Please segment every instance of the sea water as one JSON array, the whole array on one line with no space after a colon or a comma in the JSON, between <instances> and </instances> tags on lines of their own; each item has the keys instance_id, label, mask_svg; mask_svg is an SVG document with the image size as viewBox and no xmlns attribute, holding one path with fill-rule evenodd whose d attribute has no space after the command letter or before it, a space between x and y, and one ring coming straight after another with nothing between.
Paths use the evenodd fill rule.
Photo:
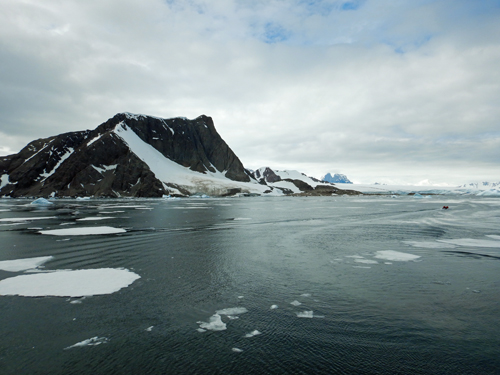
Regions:
<instances>
[{"instance_id":1,"label":"sea water","mask_svg":"<svg viewBox=\"0 0 500 375\"><path fill-rule=\"evenodd\" d=\"M424 200L407 197L363 196L359 197L314 197L195 199L52 200L52 205L37 206L24 199L0 199L0 374L407 374L500 374L500 198L436 196Z\"/></svg>"}]
</instances>

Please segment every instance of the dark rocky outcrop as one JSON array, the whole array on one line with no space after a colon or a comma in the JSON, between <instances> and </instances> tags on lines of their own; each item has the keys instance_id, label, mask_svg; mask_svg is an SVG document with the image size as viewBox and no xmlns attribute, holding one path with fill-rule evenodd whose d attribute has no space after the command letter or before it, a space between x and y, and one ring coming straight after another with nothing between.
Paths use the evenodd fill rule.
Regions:
<instances>
[{"instance_id":1,"label":"dark rocky outcrop","mask_svg":"<svg viewBox=\"0 0 500 375\"><path fill-rule=\"evenodd\" d=\"M179 164L202 174L208 172L223 172L229 180L250 182L250 178L240 161L216 131L212 119L203 115L193 120L183 118L163 119L149 116L120 113L99 126L94 130L67 133L31 142L17 154L0 158L1 196L19 197L24 196L109 196L157 197L170 193L169 188L187 195L188 191L176 185L174 180L164 183L157 178L148 165L137 156L114 130L117 126L127 126L144 141L152 146L167 158Z\"/></svg>"}]
</instances>

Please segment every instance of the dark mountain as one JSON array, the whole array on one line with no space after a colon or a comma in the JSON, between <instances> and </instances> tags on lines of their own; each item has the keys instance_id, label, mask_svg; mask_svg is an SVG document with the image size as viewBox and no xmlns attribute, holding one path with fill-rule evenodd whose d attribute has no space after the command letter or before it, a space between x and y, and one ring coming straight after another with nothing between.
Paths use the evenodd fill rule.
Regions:
<instances>
[{"instance_id":1,"label":"dark mountain","mask_svg":"<svg viewBox=\"0 0 500 375\"><path fill-rule=\"evenodd\" d=\"M251 181L240 161L216 131L212 119L203 115L193 120L183 118L163 119L149 116L120 113L99 126L94 130L67 133L31 142L17 154L0 158L0 170L1 182L0 196L104 196L115 197L120 196L153 197L169 194L189 195L193 193L189 184L185 187L176 183L174 176L160 180L151 169L164 168L165 163L174 162L187 169L183 176L199 175L201 180L206 175L223 174L223 179L230 181L247 182ZM146 163L144 158L138 157L137 144L144 154L158 153L154 161L163 164L154 168ZM142 140L131 145L125 141L123 134ZM158 155L162 155L165 160L159 160Z\"/></svg>"}]
</instances>

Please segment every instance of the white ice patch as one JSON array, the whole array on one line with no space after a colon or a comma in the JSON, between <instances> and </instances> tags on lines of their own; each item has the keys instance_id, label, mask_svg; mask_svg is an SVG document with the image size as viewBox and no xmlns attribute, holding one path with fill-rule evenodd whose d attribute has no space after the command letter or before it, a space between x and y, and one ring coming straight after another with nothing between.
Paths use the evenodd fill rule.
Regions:
<instances>
[{"instance_id":1,"label":"white ice patch","mask_svg":"<svg viewBox=\"0 0 500 375\"><path fill-rule=\"evenodd\" d=\"M278 307L278 305L271 305L270 309L277 309Z\"/></svg>"},{"instance_id":2,"label":"white ice patch","mask_svg":"<svg viewBox=\"0 0 500 375\"><path fill-rule=\"evenodd\" d=\"M253 337L257 335L260 335L261 333L260 331L256 330L255 330L251 332L246 334L244 337L247 338Z\"/></svg>"},{"instance_id":3,"label":"white ice patch","mask_svg":"<svg viewBox=\"0 0 500 375\"><path fill-rule=\"evenodd\" d=\"M96 346L101 344L106 343L110 340L109 339L105 337L100 337L96 336L89 339L85 340L84 340L68 347L64 348L65 350L78 347L92 346Z\"/></svg>"},{"instance_id":4,"label":"white ice patch","mask_svg":"<svg viewBox=\"0 0 500 375\"><path fill-rule=\"evenodd\" d=\"M9 184L9 175L7 174L3 174L0 178L0 189L1 189L5 186Z\"/></svg>"},{"instance_id":5,"label":"white ice patch","mask_svg":"<svg viewBox=\"0 0 500 375\"><path fill-rule=\"evenodd\" d=\"M155 326L151 326L147 328L146 327L145 331L150 332L151 332L154 327Z\"/></svg>"},{"instance_id":6,"label":"white ice patch","mask_svg":"<svg viewBox=\"0 0 500 375\"><path fill-rule=\"evenodd\" d=\"M69 158L74 151L74 149L70 147L69 147L67 152L63 155L59 161L54 167L51 171L42 173L39 177L43 177L42 181L46 180L49 177L54 174L59 167L65 160Z\"/></svg>"},{"instance_id":7,"label":"white ice patch","mask_svg":"<svg viewBox=\"0 0 500 375\"><path fill-rule=\"evenodd\" d=\"M298 306L302 304L302 303L296 300L295 300L289 304L292 304L290 305Z\"/></svg>"},{"instance_id":8,"label":"white ice patch","mask_svg":"<svg viewBox=\"0 0 500 375\"><path fill-rule=\"evenodd\" d=\"M313 311L304 311L302 312L298 312L296 313L297 317L302 318L314 318Z\"/></svg>"},{"instance_id":9,"label":"white ice patch","mask_svg":"<svg viewBox=\"0 0 500 375\"><path fill-rule=\"evenodd\" d=\"M101 167L97 167L93 165L92 166L93 168L101 174L105 173L107 171L114 170L116 169L118 165L116 164L112 165L104 165Z\"/></svg>"},{"instance_id":10,"label":"white ice patch","mask_svg":"<svg viewBox=\"0 0 500 375\"><path fill-rule=\"evenodd\" d=\"M38 198L30 203L30 204L35 205L52 205L53 203L44 198Z\"/></svg>"},{"instance_id":11,"label":"white ice patch","mask_svg":"<svg viewBox=\"0 0 500 375\"><path fill-rule=\"evenodd\" d=\"M55 217L31 217L27 218L4 218L0 219L0 222L20 222L36 220L52 219Z\"/></svg>"},{"instance_id":12,"label":"white ice patch","mask_svg":"<svg viewBox=\"0 0 500 375\"><path fill-rule=\"evenodd\" d=\"M387 260L392 261L412 261L417 259L421 256L406 253L389 250L384 250L386 251L377 251L375 257L375 258Z\"/></svg>"},{"instance_id":13,"label":"white ice patch","mask_svg":"<svg viewBox=\"0 0 500 375\"><path fill-rule=\"evenodd\" d=\"M351 256L344 256L347 258L361 259L365 258L364 257L357 255L353 255Z\"/></svg>"},{"instance_id":14,"label":"white ice patch","mask_svg":"<svg viewBox=\"0 0 500 375\"><path fill-rule=\"evenodd\" d=\"M452 244L436 242L428 241L429 242L423 241L401 241L406 244L414 247L425 248L433 248L437 249L442 248L453 248L457 247Z\"/></svg>"},{"instance_id":15,"label":"white ice patch","mask_svg":"<svg viewBox=\"0 0 500 375\"><path fill-rule=\"evenodd\" d=\"M243 352L243 350L235 347L233 348L232 349L233 352L237 352L238 353Z\"/></svg>"},{"instance_id":16,"label":"white ice patch","mask_svg":"<svg viewBox=\"0 0 500 375\"><path fill-rule=\"evenodd\" d=\"M309 293L305 293L300 295L302 296L300 297L311 297L311 294Z\"/></svg>"},{"instance_id":17,"label":"white ice patch","mask_svg":"<svg viewBox=\"0 0 500 375\"><path fill-rule=\"evenodd\" d=\"M103 216L101 217L89 217L77 219L77 221L94 221L98 220L113 219L113 217L107 217Z\"/></svg>"},{"instance_id":18,"label":"white ice patch","mask_svg":"<svg viewBox=\"0 0 500 375\"><path fill-rule=\"evenodd\" d=\"M0 261L0 270L12 272L18 272L33 269L38 267L45 263L54 258L51 256L42 256L44 257L39 257L19 259L13 260Z\"/></svg>"},{"instance_id":19,"label":"white ice patch","mask_svg":"<svg viewBox=\"0 0 500 375\"><path fill-rule=\"evenodd\" d=\"M128 286L141 277L137 274L126 269L101 268L101 269L71 270L63 270L47 273L41 273L17 276L5 279L0 281L0 295L16 295L30 297L55 296L62 297L77 297L110 294Z\"/></svg>"},{"instance_id":20,"label":"white ice patch","mask_svg":"<svg viewBox=\"0 0 500 375\"><path fill-rule=\"evenodd\" d=\"M206 330L219 331L226 330L227 327L225 323L221 321L221 317L219 314L215 314L209 318L209 322L203 322L201 321L197 322L200 326L200 328ZM200 329L199 332L201 332Z\"/></svg>"},{"instance_id":21,"label":"white ice patch","mask_svg":"<svg viewBox=\"0 0 500 375\"><path fill-rule=\"evenodd\" d=\"M125 229L106 226L101 226L99 227L86 227L74 228L62 229L44 230L38 232L46 235L63 236L69 236L92 235L112 234L121 233L125 233L126 231Z\"/></svg>"},{"instance_id":22,"label":"white ice patch","mask_svg":"<svg viewBox=\"0 0 500 375\"><path fill-rule=\"evenodd\" d=\"M234 307L232 308L227 308L219 310L216 311L216 314L223 315L239 315L248 312L248 311L246 308L242 307Z\"/></svg>"},{"instance_id":23,"label":"white ice patch","mask_svg":"<svg viewBox=\"0 0 500 375\"><path fill-rule=\"evenodd\" d=\"M357 263L370 264L378 264L378 262L374 260L364 259L355 259L356 264Z\"/></svg>"},{"instance_id":24,"label":"white ice patch","mask_svg":"<svg viewBox=\"0 0 500 375\"><path fill-rule=\"evenodd\" d=\"M456 245L460 246L473 247L499 248L500 248L500 241L488 240L475 239L467 238L463 238L461 239L439 240L437 241L444 243Z\"/></svg>"}]
</instances>

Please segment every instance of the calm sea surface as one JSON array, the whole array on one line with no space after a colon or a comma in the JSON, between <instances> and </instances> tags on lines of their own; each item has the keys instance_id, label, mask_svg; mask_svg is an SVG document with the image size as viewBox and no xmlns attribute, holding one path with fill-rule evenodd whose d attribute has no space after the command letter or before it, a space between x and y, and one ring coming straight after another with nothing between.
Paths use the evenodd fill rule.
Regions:
<instances>
[{"instance_id":1,"label":"calm sea surface","mask_svg":"<svg viewBox=\"0 0 500 375\"><path fill-rule=\"evenodd\" d=\"M29 200L1 199L0 209L0 261L53 255L44 270L124 268L141 275L133 284L114 293L83 298L0 296L0 374L500 374L500 198L434 197L428 199L376 197L275 198L88 200L56 200L52 206L36 208ZM126 229L127 233L77 236L40 235L39 230L107 226ZM25 273L0 271L0 280ZM225 325L225 330L206 329Z\"/></svg>"}]
</instances>

